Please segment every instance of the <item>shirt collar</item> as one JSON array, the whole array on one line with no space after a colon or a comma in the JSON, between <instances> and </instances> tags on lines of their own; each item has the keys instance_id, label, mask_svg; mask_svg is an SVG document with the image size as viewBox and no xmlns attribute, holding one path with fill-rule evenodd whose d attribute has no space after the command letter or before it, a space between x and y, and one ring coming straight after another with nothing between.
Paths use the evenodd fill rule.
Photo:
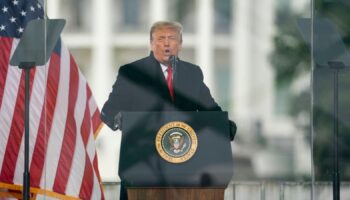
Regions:
<instances>
[{"instance_id":1,"label":"shirt collar","mask_svg":"<svg viewBox=\"0 0 350 200\"><path fill-rule=\"evenodd\" d=\"M167 72L167 69L169 67L160 63L163 73Z\"/></svg>"}]
</instances>

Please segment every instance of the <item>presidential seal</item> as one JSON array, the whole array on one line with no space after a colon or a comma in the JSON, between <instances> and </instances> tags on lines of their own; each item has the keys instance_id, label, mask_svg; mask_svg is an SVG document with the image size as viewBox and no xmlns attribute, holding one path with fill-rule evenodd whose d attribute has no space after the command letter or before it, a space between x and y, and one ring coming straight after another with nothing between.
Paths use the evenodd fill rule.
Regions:
<instances>
[{"instance_id":1,"label":"presidential seal","mask_svg":"<svg viewBox=\"0 0 350 200\"><path fill-rule=\"evenodd\" d=\"M195 154L198 144L197 136L193 129L187 124L182 122L174 121L175 122L170 122L161 127L156 136L155 145L156 143L156 148L160 156L167 161L173 163L180 163L184 162L188 160Z\"/></svg>"}]
</instances>

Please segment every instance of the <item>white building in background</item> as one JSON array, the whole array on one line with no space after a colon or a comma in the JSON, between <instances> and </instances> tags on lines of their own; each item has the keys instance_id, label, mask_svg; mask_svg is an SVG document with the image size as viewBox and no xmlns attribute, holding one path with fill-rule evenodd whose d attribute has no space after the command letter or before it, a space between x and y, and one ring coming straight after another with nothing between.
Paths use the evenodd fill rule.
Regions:
<instances>
[{"instance_id":1,"label":"white building in background","mask_svg":"<svg viewBox=\"0 0 350 200\"><path fill-rule=\"evenodd\" d=\"M86 76L100 108L106 100L116 78L118 67L133 60L147 56L149 52L149 27L157 20L174 20L179 21L184 25L183 50L180 57L184 60L200 65L205 75L205 81L211 90L215 98L224 109L229 111L230 115L238 124L238 131L236 139L233 143L233 152L235 160L235 177L240 180L288 177L295 175L309 175L311 170L311 152L304 135L295 128L292 121L286 113L276 113L276 105L274 72L269 60L269 56L273 48L273 36L275 32L274 22L275 18L276 0L176 0L170 1L157 0L46 0L49 18L64 18L68 21L62 38L73 54L80 68ZM119 181L117 173L120 141L120 132L115 133L104 127L99 135L97 145L99 156L99 167L104 181ZM266 142L266 146L259 144L259 138L263 138Z\"/></svg>"}]
</instances>

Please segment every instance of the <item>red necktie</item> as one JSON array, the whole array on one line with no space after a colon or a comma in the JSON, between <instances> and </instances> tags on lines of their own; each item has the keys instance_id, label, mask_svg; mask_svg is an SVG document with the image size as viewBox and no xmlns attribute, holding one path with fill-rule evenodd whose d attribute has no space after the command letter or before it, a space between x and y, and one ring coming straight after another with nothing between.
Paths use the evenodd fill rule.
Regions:
<instances>
[{"instance_id":1,"label":"red necktie","mask_svg":"<svg viewBox=\"0 0 350 200\"><path fill-rule=\"evenodd\" d=\"M170 94L171 97L174 102L174 92L172 80L173 75L173 71L172 67L168 66L167 71L167 83Z\"/></svg>"}]
</instances>

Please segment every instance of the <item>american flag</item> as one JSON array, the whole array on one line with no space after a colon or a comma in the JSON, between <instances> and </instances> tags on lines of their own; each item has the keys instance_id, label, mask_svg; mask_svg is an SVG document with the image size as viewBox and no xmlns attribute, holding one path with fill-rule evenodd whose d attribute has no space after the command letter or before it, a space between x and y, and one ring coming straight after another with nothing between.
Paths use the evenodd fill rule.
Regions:
<instances>
[{"instance_id":1,"label":"american flag","mask_svg":"<svg viewBox=\"0 0 350 200\"><path fill-rule=\"evenodd\" d=\"M30 144L29 151L30 189L32 197L39 199L44 198L73 199L104 199L103 190L99 174L97 158L95 147L95 139L102 124L99 117L99 111L90 89L87 83L69 52L60 40L57 44L46 65L37 67L31 70L30 77ZM10 59L19 42L19 40L28 21L44 17L44 11L42 5L36 0L0 0L0 7L0 198L21 198L24 166L24 71L9 64Z\"/></svg>"}]
</instances>

